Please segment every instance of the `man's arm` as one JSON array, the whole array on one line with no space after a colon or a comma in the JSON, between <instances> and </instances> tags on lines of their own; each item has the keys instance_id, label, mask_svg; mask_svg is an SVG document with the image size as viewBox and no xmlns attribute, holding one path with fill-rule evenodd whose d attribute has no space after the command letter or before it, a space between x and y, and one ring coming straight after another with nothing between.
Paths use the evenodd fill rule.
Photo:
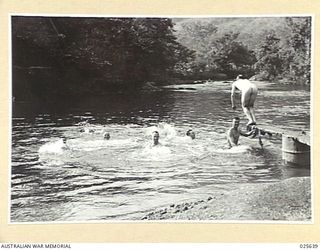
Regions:
<instances>
[{"instance_id":1,"label":"man's arm","mask_svg":"<svg viewBox=\"0 0 320 250\"><path fill-rule=\"evenodd\" d=\"M258 134L259 130L260 129L254 128L252 129L251 130L251 131L245 133L240 130L240 132L239 130L241 136L243 136L247 137L252 136L253 139L257 134Z\"/></svg>"},{"instance_id":2,"label":"man's arm","mask_svg":"<svg viewBox=\"0 0 320 250\"><path fill-rule=\"evenodd\" d=\"M235 94L236 88L233 82L231 92L231 100L232 108L235 109L236 108L235 103Z\"/></svg>"}]
</instances>

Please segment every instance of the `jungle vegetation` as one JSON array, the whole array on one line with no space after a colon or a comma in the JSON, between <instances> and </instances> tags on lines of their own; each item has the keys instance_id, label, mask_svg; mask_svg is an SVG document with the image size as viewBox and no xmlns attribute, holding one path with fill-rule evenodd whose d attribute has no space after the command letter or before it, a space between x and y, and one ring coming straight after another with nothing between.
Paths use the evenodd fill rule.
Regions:
<instances>
[{"instance_id":1,"label":"jungle vegetation","mask_svg":"<svg viewBox=\"0 0 320 250\"><path fill-rule=\"evenodd\" d=\"M75 95L102 94L108 91L141 89L148 82L154 85L176 83L182 80L230 80L240 73L251 79L293 84L310 85L311 46L311 17L208 18L134 18L52 17L12 16L12 73L13 95L18 98L27 98L32 95L44 96L57 95Z\"/></svg>"}]
</instances>

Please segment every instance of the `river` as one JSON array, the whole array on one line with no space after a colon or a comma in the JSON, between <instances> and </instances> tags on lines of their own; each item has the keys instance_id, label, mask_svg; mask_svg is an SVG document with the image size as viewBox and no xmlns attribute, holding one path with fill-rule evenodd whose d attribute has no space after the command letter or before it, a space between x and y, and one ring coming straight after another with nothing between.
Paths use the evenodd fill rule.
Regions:
<instances>
[{"instance_id":1,"label":"river","mask_svg":"<svg viewBox=\"0 0 320 250\"><path fill-rule=\"evenodd\" d=\"M241 147L237 150L227 150L226 133L234 116L239 116L241 120L240 128L245 129L246 120L239 105L236 111L231 109L230 98L230 82L206 82L201 84L169 85L156 90L133 93L113 93L93 98L62 100L53 105L15 101L12 107L12 152L11 175L11 205L10 214L11 222L78 222L139 220L150 210L175 203L205 199L214 192L234 190L241 184L248 183L275 182L295 176L310 176L310 168L293 168L284 164L281 158L281 140L272 137L263 139L264 149L260 148L257 139L240 138ZM271 125L287 130L302 131L310 131L310 91L306 88L262 82L257 82L259 92L256 103L256 115L258 123L267 127ZM154 130L159 131L161 146L151 147L151 135ZM192 140L184 134L189 128L196 132L196 139ZM106 131L111 135L110 140L104 140L103 135ZM63 137L67 138L66 148L62 141Z\"/></svg>"}]
</instances>

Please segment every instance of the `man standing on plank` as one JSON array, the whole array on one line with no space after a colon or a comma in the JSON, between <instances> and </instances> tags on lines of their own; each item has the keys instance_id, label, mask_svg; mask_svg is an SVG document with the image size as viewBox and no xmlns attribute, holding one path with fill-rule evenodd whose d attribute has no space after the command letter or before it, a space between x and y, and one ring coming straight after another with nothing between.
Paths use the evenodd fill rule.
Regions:
<instances>
[{"instance_id":1,"label":"man standing on plank","mask_svg":"<svg viewBox=\"0 0 320 250\"><path fill-rule=\"evenodd\" d=\"M235 93L236 89L240 90L241 92L241 102L243 110L249 121L248 121L247 125L255 125L256 121L254 109L254 103L256 99L258 91L257 86L253 83L246 79L242 79L242 75L238 75L235 82L232 83L231 98L232 107L235 111L236 107L235 102Z\"/></svg>"}]
</instances>

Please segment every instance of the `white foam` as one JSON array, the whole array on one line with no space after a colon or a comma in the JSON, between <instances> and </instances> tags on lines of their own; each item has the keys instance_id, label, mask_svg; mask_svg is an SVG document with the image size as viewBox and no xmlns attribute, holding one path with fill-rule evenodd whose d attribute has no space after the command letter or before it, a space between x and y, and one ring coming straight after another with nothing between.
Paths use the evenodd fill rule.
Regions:
<instances>
[{"instance_id":1,"label":"white foam","mask_svg":"<svg viewBox=\"0 0 320 250\"><path fill-rule=\"evenodd\" d=\"M139 157L140 160L148 160L146 161L153 160L165 160L171 157L171 150L170 148L163 145L159 145L153 146L151 144L146 146L145 146L140 153L137 154L136 157Z\"/></svg>"},{"instance_id":2,"label":"white foam","mask_svg":"<svg viewBox=\"0 0 320 250\"><path fill-rule=\"evenodd\" d=\"M66 149L66 148L65 144L64 144L62 139L59 140L54 142L50 142L43 145L39 148L38 153L41 154L47 153L56 154L62 154L64 149Z\"/></svg>"},{"instance_id":3,"label":"white foam","mask_svg":"<svg viewBox=\"0 0 320 250\"><path fill-rule=\"evenodd\" d=\"M160 136L159 141L163 143L163 144L167 144L167 143L175 138L176 138L177 134L175 127L173 125L166 123L159 123L158 126L152 126L147 128L145 132L145 135L150 138L152 138L152 134L154 131L158 131Z\"/></svg>"},{"instance_id":4,"label":"white foam","mask_svg":"<svg viewBox=\"0 0 320 250\"><path fill-rule=\"evenodd\" d=\"M72 150L85 151L93 151L106 148L122 148L126 147L126 148L135 146L139 145L137 141L131 138L129 139L112 139L108 140L100 139L91 140L77 139L73 139L68 141L68 144Z\"/></svg>"},{"instance_id":5,"label":"white foam","mask_svg":"<svg viewBox=\"0 0 320 250\"><path fill-rule=\"evenodd\" d=\"M232 148L228 149L218 149L213 151L217 153L236 154L248 152L252 150L252 149L253 148L248 145L239 145L237 146L233 146Z\"/></svg>"}]
</instances>

